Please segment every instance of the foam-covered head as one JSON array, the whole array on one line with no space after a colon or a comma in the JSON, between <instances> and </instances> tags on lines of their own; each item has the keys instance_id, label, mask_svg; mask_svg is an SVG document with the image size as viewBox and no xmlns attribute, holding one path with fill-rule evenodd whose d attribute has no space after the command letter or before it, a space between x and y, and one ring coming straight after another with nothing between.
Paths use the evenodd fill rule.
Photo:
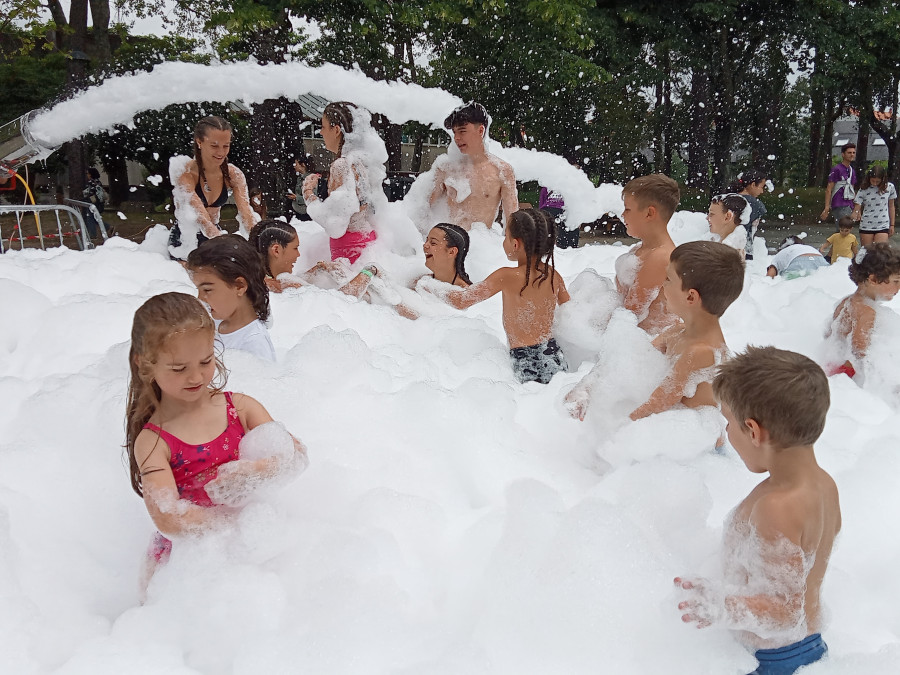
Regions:
<instances>
[{"instance_id":1,"label":"foam-covered head","mask_svg":"<svg viewBox=\"0 0 900 675\"><path fill-rule=\"evenodd\" d=\"M759 347L749 346L747 350L724 363L713 383L713 391L717 400L729 407L735 419L742 424L751 419L768 432L772 445L781 448L814 444L822 433L830 403L829 381L820 366L804 355L772 347Z\"/></svg>"},{"instance_id":2,"label":"foam-covered head","mask_svg":"<svg viewBox=\"0 0 900 675\"><path fill-rule=\"evenodd\" d=\"M660 219L667 222L674 213L680 200L680 190L676 181L662 174L652 174L634 179L628 182L623 189L623 196L631 196L640 209L654 208L658 214Z\"/></svg>"},{"instance_id":3,"label":"foam-covered head","mask_svg":"<svg viewBox=\"0 0 900 675\"><path fill-rule=\"evenodd\" d=\"M754 197L758 197L765 189L766 177L766 173L760 169L750 168L738 174L730 189L735 193L746 192Z\"/></svg>"},{"instance_id":4,"label":"foam-covered head","mask_svg":"<svg viewBox=\"0 0 900 675\"><path fill-rule=\"evenodd\" d=\"M269 316L269 300L268 289L265 283L265 270L257 250L241 237L237 235L226 234L206 241L189 254L187 262L188 269L192 272L203 270L211 271L229 286L245 283L247 288L246 293L260 321L266 321Z\"/></svg>"},{"instance_id":5,"label":"foam-covered head","mask_svg":"<svg viewBox=\"0 0 900 675\"><path fill-rule=\"evenodd\" d=\"M850 264L848 272L851 280L858 285L870 281L877 283L887 283L892 276L900 273L900 251L887 242L879 242L861 250Z\"/></svg>"},{"instance_id":6,"label":"foam-covered head","mask_svg":"<svg viewBox=\"0 0 900 675\"><path fill-rule=\"evenodd\" d=\"M322 119L322 134L328 149L339 155L343 154L343 150L347 135L354 132L354 112L358 107L352 103L343 101L330 103L324 108Z\"/></svg>"},{"instance_id":7,"label":"foam-covered head","mask_svg":"<svg viewBox=\"0 0 900 675\"><path fill-rule=\"evenodd\" d=\"M175 337L193 333L201 334L213 343L215 332L215 325L209 314L197 298L183 293L171 292L150 297L135 313L132 326L129 358L130 376L126 412L126 449L129 457L131 484L137 494L141 494L140 471L134 457L134 444L137 437L160 403L162 392L155 380L154 370L160 358ZM216 392L225 386L226 369L217 355L215 361L217 377Z\"/></svg>"},{"instance_id":8,"label":"foam-covered head","mask_svg":"<svg viewBox=\"0 0 900 675\"><path fill-rule=\"evenodd\" d=\"M733 223L741 225L749 225L752 209L746 199L738 194L730 193L712 197L711 206L718 206L721 210L724 219L733 221ZM710 212L711 216L713 212L711 208ZM710 220L711 226L713 221Z\"/></svg>"},{"instance_id":9,"label":"foam-covered head","mask_svg":"<svg viewBox=\"0 0 900 675\"><path fill-rule=\"evenodd\" d=\"M725 311L739 296L743 288L744 274L744 264L737 250L720 242L695 241L683 244L675 248L669 258L681 281L682 290L687 291L693 289L699 293L703 309L720 318Z\"/></svg>"},{"instance_id":10,"label":"foam-covered head","mask_svg":"<svg viewBox=\"0 0 900 675\"><path fill-rule=\"evenodd\" d=\"M262 262L265 273L276 278L280 273L291 272L299 254L299 240L296 229L288 223L278 220L265 219L258 222L251 230L249 234L249 243L258 253Z\"/></svg>"}]
</instances>

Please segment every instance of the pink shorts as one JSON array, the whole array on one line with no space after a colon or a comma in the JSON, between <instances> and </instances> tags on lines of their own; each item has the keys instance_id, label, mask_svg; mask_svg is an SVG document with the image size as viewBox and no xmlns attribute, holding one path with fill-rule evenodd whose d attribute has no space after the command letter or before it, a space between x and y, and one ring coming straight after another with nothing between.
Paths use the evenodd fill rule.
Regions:
<instances>
[{"instance_id":1,"label":"pink shorts","mask_svg":"<svg viewBox=\"0 0 900 675\"><path fill-rule=\"evenodd\" d=\"M160 533L158 531L152 540L147 552L148 557L153 559L160 564L165 564L170 556L172 547L172 542Z\"/></svg>"},{"instance_id":2,"label":"pink shorts","mask_svg":"<svg viewBox=\"0 0 900 675\"><path fill-rule=\"evenodd\" d=\"M345 233L342 237L335 239L330 239L330 248L332 261L342 258L347 258L351 264L356 262L359 258L367 245L376 240L377 236L374 230L367 233L349 232Z\"/></svg>"}]
</instances>

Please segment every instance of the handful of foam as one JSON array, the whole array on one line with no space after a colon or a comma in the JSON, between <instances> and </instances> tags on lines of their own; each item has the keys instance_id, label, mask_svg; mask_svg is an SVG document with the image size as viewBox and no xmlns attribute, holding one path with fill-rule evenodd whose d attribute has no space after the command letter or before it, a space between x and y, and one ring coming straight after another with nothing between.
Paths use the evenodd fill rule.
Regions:
<instances>
[{"instance_id":1,"label":"handful of foam","mask_svg":"<svg viewBox=\"0 0 900 675\"><path fill-rule=\"evenodd\" d=\"M243 506L261 491L284 485L298 476L309 466L305 448L295 446L295 440L281 423L273 421L260 425L246 434L240 443L238 460L224 464L219 469L216 477L204 487L210 499L216 504L234 507Z\"/></svg>"}]
</instances>

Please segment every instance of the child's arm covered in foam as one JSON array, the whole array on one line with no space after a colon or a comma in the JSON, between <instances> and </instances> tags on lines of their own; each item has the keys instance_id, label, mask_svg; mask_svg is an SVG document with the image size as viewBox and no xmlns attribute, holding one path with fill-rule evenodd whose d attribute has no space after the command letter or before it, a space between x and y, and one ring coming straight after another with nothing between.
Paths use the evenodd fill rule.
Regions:
<instances>
[{"instance_id":1,"label":"child's arm covered in foam","mask_svg":"<svg viewBox=\"0 0 900 675\"><path fill-rule=\"evenodd\" d=\"M673 365L671 370L664 380L654 391L646 402L631 413L629 418L636 420L670 409L683 399L685 390L691 377L698 371L715 366L715 355L713 350L705 345L693 345L677 358Z\"/></svg>"},{"instance_id":2,"label":"child's arm covered in foam","mask_svg":"<svg viewBox=\"0 0 900 675\"><path fill-rule=\"evenodd\" d=\"M510 277L512 268L501 268L492 273L484 281L476 283L464 289L437 281L429 277L424 277L417 282L417 287L433 294L457 309L466 309L477 303L488 299L503 289L503 285Z\"/></svg>"},{"instance_id":3,"label":"child's arm covered in foam","mask_svg":"<svg viewBox=\"0 0 900 675\"><path fill-rule=\"evenodd\" d=\"M152 430L143 430L136 439L134 452L136 461L141 471L142 492L146 508L158 530L168 537L198 533L224 523L229 511L221 508L212 508L200 506L180 497L169 462L169 446Z\"/></svg>"}]
</instances>

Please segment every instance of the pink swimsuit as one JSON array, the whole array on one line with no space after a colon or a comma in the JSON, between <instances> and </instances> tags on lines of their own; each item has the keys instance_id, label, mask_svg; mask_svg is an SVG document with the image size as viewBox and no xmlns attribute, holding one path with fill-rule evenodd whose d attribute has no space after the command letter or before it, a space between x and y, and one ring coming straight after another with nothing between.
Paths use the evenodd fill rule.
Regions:
<instances>
[{"instance_id":1,"label":"pink swimsuit","mask_svg":"<svg viewBox=\"0 0 900 675\"><path fill-rule=\"evenodd\" d=\"M215 505L205 491L205 485L216 477L219 465L239 459L239 444L245 433L237 411L233 405L231 392L225 392L227 419L227 427L218 437L206 443L198 445L188 444L150 422L142 428L156 432L162 440L166 442L170 450L170 465L180 497L200 506L209 507ZM164 562L170 553L172 542L157 532L151 545L150 554L160 562Z\"/></svg>"}]
</instances>

